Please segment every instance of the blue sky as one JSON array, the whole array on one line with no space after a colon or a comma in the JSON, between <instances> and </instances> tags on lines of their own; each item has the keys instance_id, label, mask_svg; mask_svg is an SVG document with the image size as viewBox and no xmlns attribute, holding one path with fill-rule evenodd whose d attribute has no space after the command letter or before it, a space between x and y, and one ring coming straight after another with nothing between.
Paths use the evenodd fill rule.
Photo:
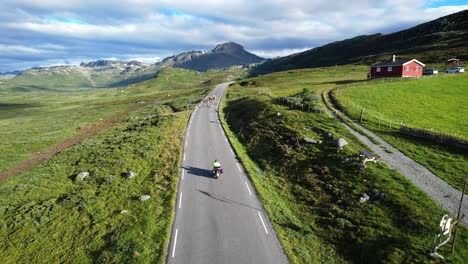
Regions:
<instances>
[{"instance_id":1,"label":"blue sky","mask_svg":"<svg viewBox=\"0 0 468 264\"><path fill-rule=\"evenodd\" d=\"M427 1L427 2L424 7L435 8L443 6L460 6L467 5L468 3L468 1L466 0L433 0L431 1Z\"/></svg>"},{"instance_id":2,"label":"blue sky","mask_svg":"<svg viewBox=\"0 0 468 264\"><path fill-rule=\"evenodd\" d=\"M248 50L264 57L273 57L286 55L335 41L366 34L387 33L400 30L456 12L468 9L468 1L452 0L378 0L354 0L348 5L342 0L315 1L311 0L239 0L235 1L213 0L198 1L188 0L124 0L120 1L98 0L1 0L0 5L0 72L22 69L38 66L46 66L72 64L98 59L134 59L149 63L154 63L168 56L189 50L210 50L217 44L229 41L234 41L242 45Z\"/></svg>"}]
</instances>

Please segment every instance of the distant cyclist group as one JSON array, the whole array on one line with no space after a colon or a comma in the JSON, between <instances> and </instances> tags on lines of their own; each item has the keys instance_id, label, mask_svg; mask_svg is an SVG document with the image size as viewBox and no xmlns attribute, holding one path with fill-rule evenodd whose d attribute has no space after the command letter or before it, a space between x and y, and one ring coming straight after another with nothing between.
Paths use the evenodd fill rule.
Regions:
<instances>
[{"instance_id":1,"label":"distant cyclist group","mask_svg":"<svg viewBox=\"0 0 468 264\"><path fill-rule=\"evenodd\" d=\"M214 103L216 99L216 95L209 95L211 96L207 96L199 103L202 105L210 105Z\"/></svg>"}]
</instances>

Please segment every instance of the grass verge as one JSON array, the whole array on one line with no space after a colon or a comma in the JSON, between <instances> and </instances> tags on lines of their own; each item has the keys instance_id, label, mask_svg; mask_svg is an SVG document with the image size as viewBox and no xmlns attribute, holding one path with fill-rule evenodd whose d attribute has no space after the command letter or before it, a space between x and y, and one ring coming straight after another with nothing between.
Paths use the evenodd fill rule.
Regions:
<instances>
[{"instance_id":1,"label":"grass verge","mask_svg":"<svg viewBox=\"0 0 468 264\"><path fill-rule=\"evenodd\" d=\"M402 176L382 164L370 165L364 170L359 169L350 162L341 164L342 157L352 158L353 154L364 146L358 141L337 121L325 115L314 114L290 109L274 103L274 98L264 93L254 93L246 86L234 85L229 88L222 106L223 125L231 142L252 180L291 263L343 263L347 262L362 263L429 263L433 261L426 254L431 247L433 236L443 212L427 195L418 189ZM456 254L447 258L447 263L462 263L468 256L468 233L466 227L460 227ZM351 144L342 152L338 153L324 133L331 132L335 138L344 137ZM324 141L318 145L308 145L303 140L304 136ZM368 203L358 203L362 193L367 193L371 198ZM379 201L377 194L385 193L385 198ZM440 252L445 256L449 255L446 247ZM249 82L257 81L252 78Z\"/></svg>"}]
</instances>

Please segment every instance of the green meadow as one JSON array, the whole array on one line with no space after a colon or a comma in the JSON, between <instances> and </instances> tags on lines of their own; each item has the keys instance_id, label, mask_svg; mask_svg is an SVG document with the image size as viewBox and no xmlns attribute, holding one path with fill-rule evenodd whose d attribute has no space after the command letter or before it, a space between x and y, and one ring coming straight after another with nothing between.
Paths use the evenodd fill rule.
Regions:
<instances>
[{"instance_id":1,"label":"green meadow","mask_svg":"<svg viewBox=\"0 0 468 264\"><path fill-rule=\"evenodd\" d=\"M468 107L466 103L468 96L468 75L464 74L458 75L454 74L450 75L441 74L440 76L406 80L396 79L386 79L376 83L370 82L365 85L357 85L346 88L339 89L335 94L340 101L353 116L360 114L360 109L365 108L363 117L373 122L381 116L382 123L388 125L388 120L393 119L393 123L397 126L402 122L407 125L468 139L468 124L464 117L468 115Z\"/></svg>"},{"instance_id":2,"label":"green meadow","mask_svg":"<svg viewBox=\"0 0 468 264\"><path fill-rule=\"evenodd\" d=\"M369 163L364 171L351 162L341 163L343 156L351 159L356 152L366 147L344 128L339 122L325 114L297 108L293 105L285 104L278 98L297 98L309 92L318 92L325 88L339 84L362 81L367 66L346 66L317 69L309 69L281 72L240 81L230 87L225 96L222 106L223 124L236 151L252 180L291 263L435 263L426 253L431 249L434 234L444 211L425 194L400 174L382 164ZM462 226L458 229L459 234L456 253L450 256L450 247L441 248L441 254L447 257L444 263L461 263L468 258L468 230ZM335 138L344 137L350 144L338 152L326 134L331 133ZM366 203L358 202L364 192L373 197ZM306 144L305 137L323 141L321 144ZM378 199L376 194L384 192L385 199Z\"/></svg>"},{"instance_id":3,"label":"green meadow","mask_svg":"<svg viewBox=\"0 0 468 264\"><path fill-rule=\"evenodd\" d=\"M32 152L36 152L67 139L82 134L81 129L113 116L130 108L139 106L138 102L151 102L157 100L169 100L181 93L191 90L196 101L217 83L242 74L237 69L229 71L214 71L203 73L188 70L172 68L168 68L161 71L156 78L137 84L119 88L97 89L90 89L78 88L70 90L31 90L19 92L7 86L0 86L0 132L2 136L0 143L0 171L14 166L23 160L29 158ZM191 101L186 98L177 102L179 109L182 103L190 107Z\"/></svg>"},{"instance_id":4,"label":"green meadow","mask_svg":"<svg viewBox=\"0 0 468 264\"><path fill-rule=\"evenodd\" d=\"M128 120L102 134L90 138L68 149L35 167L17 176L11 177L0 184L0 237L3 242L0 246L0 254L4 263L163 263L173 216L173 210L180 157L186 122L189 115L188 111L173 113L170 107L158 104L153 104L129 115ZM80 182L75 178L80 172L89 172L89 177ZM131 170L138 175L128 180L125 174ZM138 199L142 195L151 195L150 200L142 202ZM128 213L120 213L125 209Z\"/></svg>"}]
</instances>

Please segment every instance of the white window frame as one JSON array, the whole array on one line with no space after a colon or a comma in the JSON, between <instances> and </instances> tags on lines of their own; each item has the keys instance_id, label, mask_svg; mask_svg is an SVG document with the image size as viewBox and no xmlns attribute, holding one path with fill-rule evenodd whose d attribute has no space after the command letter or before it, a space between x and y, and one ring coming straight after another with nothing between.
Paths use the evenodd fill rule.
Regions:
<instances>
[{"instance_id":1,"label":"white window frame","mask_svg":"<svg viewBox=\"0 0 468 264\"><path fill-rule=\"evenodd\" d=\"M381 67L376 67L376 72L381 72Z\"/></svg>"},{"instance_id":2,"label":"white window frame","mask_svg":"<svg viewBox=\"0 0 468 264\"><path fill-rule=\"evenodd\" d=\"M419 66L416 66L415 69L416 72L420 71L419 70Z\"/></svg>"},{"instance_id":3,"label":"white window frame","mask_svg":"<svg viewBox=\"0 0 468 264\"><path fill-rule=\"evenodd\" d=\"M406 66L406 71L409 72L410 70L410 66Z\"/></svg>"},{"instance_id":4,"label":"white window frame","mask_svg":"<svg viewBox=\"0 0 468 264\"><path fill-rule=\"evenodd\" d=\"M390 72L392 72L392 66L388 66L388 67L387 71Z\"/></svg>"}]
</instances>

